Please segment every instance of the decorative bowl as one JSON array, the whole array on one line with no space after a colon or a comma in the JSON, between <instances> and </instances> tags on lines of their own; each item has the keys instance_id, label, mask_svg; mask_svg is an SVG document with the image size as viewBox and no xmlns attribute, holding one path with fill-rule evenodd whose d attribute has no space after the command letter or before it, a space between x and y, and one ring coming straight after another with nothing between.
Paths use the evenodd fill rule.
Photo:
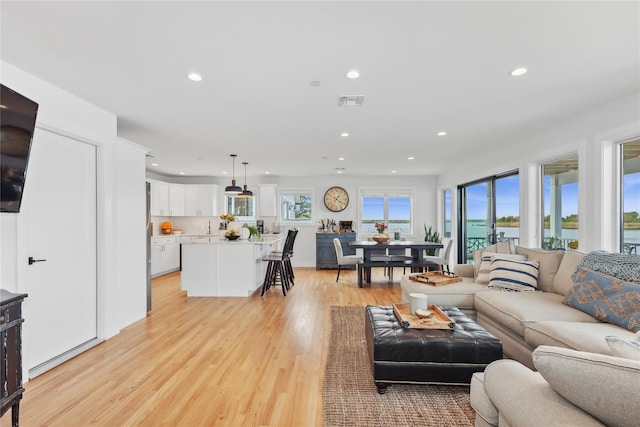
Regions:
<instances>
[{"instance_id":1,"label":"decorative bowl","mask_svg":"<svg viewBox=\"0 0 640 427\"><path fill-rule=\"evenodd\" d=\"M389 237L385 236L373 236L373 240L377 242L378 243L384 243L388 241L389 239Z\"/></svg>"},{"instance_id":2,"label":"decorative bowl","mask_svg":"<svg viewBox=\"0 0 640 427\"><path fill-rule=\"evenodd\" d=\"M236 240L240 238L240 235L228 235L230 236L226 236L225 235L226 239L231 240Z\"/></svg>"}]
</instances>

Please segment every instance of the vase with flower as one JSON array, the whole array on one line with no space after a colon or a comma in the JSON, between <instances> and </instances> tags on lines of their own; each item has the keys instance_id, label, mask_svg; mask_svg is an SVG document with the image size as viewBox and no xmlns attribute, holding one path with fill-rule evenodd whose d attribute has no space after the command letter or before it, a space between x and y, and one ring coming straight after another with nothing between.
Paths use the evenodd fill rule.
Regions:
<instances>
[{"instance_id":1,"label":"vase with flower","mask_svg":"<svg viewBox=\"0 0 640 427\"><path fill-rule=\"evenodd\" d=\"M234 215L232 214L227 213L220 216L221 222L219 228L219 230L227 230L228 225L229 223L234 221Z\"/></svg>"},{"instance_id":2,"label":"vase with flower","mask_svg":"<svg viewBox=\"0 0 640 427\"><path fill-rule=\"evenodd\" d=\"M385 230L387 229L387 225L383 223L377 223L377 221L374 225L377 231L377 234L373 236L373 240L374 240L379 243L384 243L389 240L389 235Z\"/></svg>"}]
</instances>

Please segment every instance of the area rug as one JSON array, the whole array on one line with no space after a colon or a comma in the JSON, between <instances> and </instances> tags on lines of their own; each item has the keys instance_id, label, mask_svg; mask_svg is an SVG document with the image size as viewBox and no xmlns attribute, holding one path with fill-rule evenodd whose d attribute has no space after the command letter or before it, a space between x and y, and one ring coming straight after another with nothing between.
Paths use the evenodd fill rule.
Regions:
<instances>
[{"instance_id":1,"label":"area rug","mask_svg":"<svg viewBox=\"0 0 640 427\"><path fill-rule=\"evenodd\" d=\"M341 307L333 306L331 310L332 325L323 388L323 426L412 426L473 426L475 414L469 403L469 387L461 386L421 385L408 385L394 384L388 387L385 394L379 395L374 384L367 353L365 337L365 307Z\"/></svg>"}]
</instances>

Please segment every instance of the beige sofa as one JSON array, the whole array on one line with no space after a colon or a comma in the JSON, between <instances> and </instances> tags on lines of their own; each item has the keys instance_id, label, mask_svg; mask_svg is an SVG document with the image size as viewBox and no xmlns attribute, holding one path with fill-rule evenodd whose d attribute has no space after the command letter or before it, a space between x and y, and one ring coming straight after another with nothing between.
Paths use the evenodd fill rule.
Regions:
<instances>
[{"instance_id":1,"label":"beige sofa","mask_svg":"<svg viewBox=\"0 0 640 427\"><path fill-rule=\"evenodd\" d=\"M488 289L487 285L474 282L474 265L458 265L454 271L464 278L462 282L436 287L410 280L408 275L401 277L402 301L408 302L410 293L417 292L427 294L429 303L441 306L456 306L502 341L504 354L534 370L532 353L540 345L556 346L576 350L607 355L612 355L604 337L612 335L633 339L634 335L630 330L611 324L600 322L590 315L562 303L564 296L573 284L571 277L584 254L577 251L548 251L540 249L529 249L505 242L483 249L486 252L526 254L528 260L539 260L538 292L504 292Z\"/></svg>"}]
</instances>

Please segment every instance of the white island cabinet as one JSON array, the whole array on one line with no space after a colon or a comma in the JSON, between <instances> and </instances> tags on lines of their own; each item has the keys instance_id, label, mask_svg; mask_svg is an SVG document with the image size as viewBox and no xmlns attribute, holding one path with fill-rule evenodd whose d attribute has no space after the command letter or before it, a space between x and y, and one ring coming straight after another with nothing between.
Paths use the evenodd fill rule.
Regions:
<instances>
[{"instance_id":1,"label":"white island cabinet","mask_svg":"<svg viewBox=\"0 0 640 427\"><path fill-rule=\"evenodd\" d=\"M185 239L182 243L182 263L181 288L187 292L187 296L194 297L248 297L257 289L262 286L268 262L261 261L263 257L272 251L281 249L286 236L280 236L259 241L238 240L234 241L222 240L216 237L210 237Z\"/></svg>"}]
</instances>

